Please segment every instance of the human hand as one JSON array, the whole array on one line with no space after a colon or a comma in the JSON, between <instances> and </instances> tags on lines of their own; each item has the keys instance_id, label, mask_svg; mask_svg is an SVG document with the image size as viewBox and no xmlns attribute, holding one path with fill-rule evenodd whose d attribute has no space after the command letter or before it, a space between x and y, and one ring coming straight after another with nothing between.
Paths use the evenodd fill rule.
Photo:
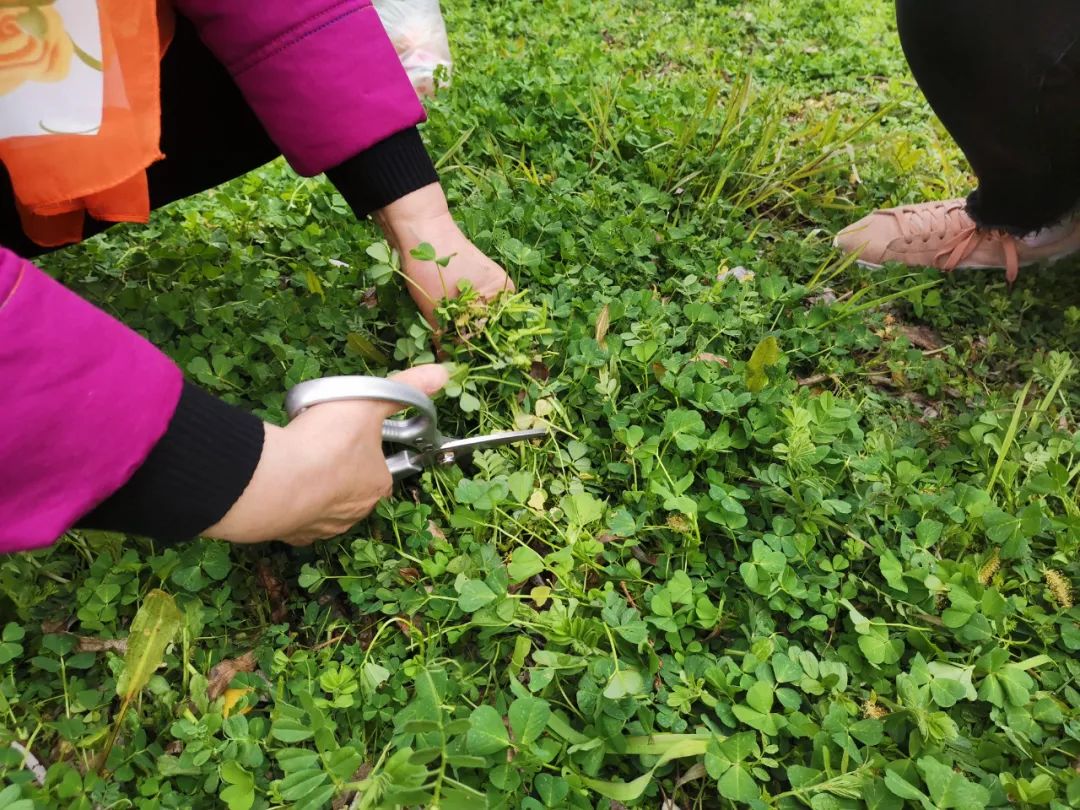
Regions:
<instances>
[{"instance_id":1,"label":"human hand","mask_svg":"<svg viewBox=\"0 0 1080 810\"><path fill-rule=\"evenodd\" d=\"M441 300L458 296L458 283L466 279L482 298L490 300L502 292L515 290L515 285L503 269L475 246L461 231L451 216L445 196L440 185L435 183L409 194L374 214L388 241L400 254L410 293L424 317L436 327L435 308ZM431 261L421 261L411 257L411 251L423 243L431 244L440 256L452 256L449 264L443 268Z\"/></svg>"},{"instance_id":2,"label":"human hand","mask_svg":"<svg viewBox=\"0 0 1080 810\"><path fill-rule=\"evenodd\" d=\"M396 404L366 401L345 401L320 404L302 413L285 428L267 424L263 452L254 475L243 495L220 522L204 532L205 536L240 543L254 543L277 539L298 547L343 534L370 514L380 500L391 493L393 482L382 451L382 422L401 408ZM440 365L418 366L393 376L395 381L411 385L430 395L444 387L449 375Z\"/></svg>"}]
</instances>

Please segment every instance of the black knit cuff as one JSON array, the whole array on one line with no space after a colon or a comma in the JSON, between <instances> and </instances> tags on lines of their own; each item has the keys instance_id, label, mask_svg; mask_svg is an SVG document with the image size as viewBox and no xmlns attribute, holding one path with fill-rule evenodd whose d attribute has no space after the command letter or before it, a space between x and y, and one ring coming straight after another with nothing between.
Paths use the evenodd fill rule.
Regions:
<instances>
[{"instance_id":1,"label":"black knit cuff","mask_svg":"<svg viewBox=\"0 0 1080 810\"><path fill-rule=\"evenodd\" d=\"M261 457L264 439L264 425L253 415L225 403L186 381L177 408L165 434L127 484L80 521L79 527L147 536L166 543L174 543L192 539L221 520L242 494L251 480Z\"/></svg>"},{"instance_id":2,"label":"black knit cuff","mask_svg":"<svg viewBox=\"0 0 1080 810\"><path fill-rule=\"evenodd\" d=\"M363 217L394 202L412 192L438 181L438 175L416 127L411 127L386 139L325 173L359 218Z\"/></svg>"}]
</instances>

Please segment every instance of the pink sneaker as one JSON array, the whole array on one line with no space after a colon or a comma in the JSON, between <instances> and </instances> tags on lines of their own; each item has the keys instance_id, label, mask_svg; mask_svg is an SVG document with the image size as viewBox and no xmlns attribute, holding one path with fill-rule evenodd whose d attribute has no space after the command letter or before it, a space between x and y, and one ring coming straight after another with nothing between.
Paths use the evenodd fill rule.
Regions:
<instances>
[{"instance_id":1,"label":"pink sneaker","mask_svg":"<svg viewBox=\"0 0 1080 810\"><path fill-rule=\"evenodd\" d=\"M841 232L835 239L835 246L847 253L857 253L859 264L874 269L890 262L932 267L948 272L959 268L968 269L1004 268L1009 284L1015 281L1022 267L1044 262L1055 262L1080 250L1080 218L1027 237L1019 238L1003 232L980 229L967 213L964 199L940 202L931 202L876 211Z\"/></svg>"}]
</instances>

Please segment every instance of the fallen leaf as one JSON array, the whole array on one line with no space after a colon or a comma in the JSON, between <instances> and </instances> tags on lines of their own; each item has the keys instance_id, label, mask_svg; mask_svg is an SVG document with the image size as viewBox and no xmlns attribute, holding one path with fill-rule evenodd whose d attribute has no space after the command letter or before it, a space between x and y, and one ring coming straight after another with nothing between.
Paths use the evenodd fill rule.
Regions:
<instances>
[{"instance_id":1,"label":"fallen leaf","mask_svg":"<svg viewBox=\"0 0 1080 810\"><path fill-rule=\"evenodd\" d=\"M283 623L287 620L288 612L286 601L288 594L288 590L285 582L276 576L272 571L268 562L264 560L260 560L257 566L257 579L260 585L266 592L271 608L270 620L275 623Z\"/></svg>"},{"instance_id":2,"label":"fallen leaf","mask_svg":"<svg viewBox=\"0 0 1080 810\"><path fill-rule=\"evenodd\" d=\"M601 348L606 348L606 338L610 325L610 313L609 306L605 304L598 316L595 331L595 339Z\"/></svg>"},{"instance_id":3,"label":"fallen leaf","mask_svg":"<svg viewBox=\"0 0 1080 810\"><path fill-rule=\"evenodd\" d=\"M890 389L895 387L895 382L893 378L887 375L873 374L868 377L868 381L874 385L880 387L890 388Z\"/></svg>"},{"instance_id":4,"label":"fallen leaf","mask_svg":"<svg viewBox=\"0 0 1080 810\"><path fill-rule=\"evenodd\" d=\"M336 594L332 593L325 593L319 597L318 604L323 607L329 607L332 616L339 618L346 618L348 615L346 608Z\"/></svg>"},{"instance_id":5,"label":"fallen leaf","mask_svg":"<svg viewBox=\"0 0 1080 810\"><path fill-rule=\"evenodd\" d=\"M775 336L767 336L755 348L745 370L745 378L748 389L753 393L759 393L766 387L768 380L766 369L779 363L784 354Z\"/></svg>"},{"instance_id":6,"label":"fallen leaf","mask_svg":"<svg viewBox=\"0 0 1080 810\"><path fill-rule=\"evenodd\" d=\"M835 291L830 288L824 288L820 294L810 296L806 299L806 303L811 306L816 306L818 305L826 307L833 305L839 300Z\"/></svg>"},{"instance_id":7,"label":"fallen leaf","mask_svg":"<svg viewBox=\"0 0 1080 810\"><path fill-rule=\"evenodd\" d=\"M220 662L212 668L208 680L207 694L210 701L215 700L223 694L237 674L253 672L256 666L255 651L250 651L239 657L232 659L226 659Z\"/></svg>"},{"instance_id":8,"label":"fallen leaf","mask_svg":"<svg viewBox=\"0 0 1080 810\"><path fill-rule=\"evenodd\" d=\"M423 621L418 617L409 617L402 615L398 615L394 620L402 634L411 639L414 633L422 636L423 630Z\"/></svg>"},{"instance_id":9,"label":"fallen leaf","mask_svg":"<svg viewBox=\"0 0 1080 810\"><path fill-rule=\"evenodd\" d=\"M420 577L420 572L414 567L399 568L399 575L408 583L415 583Z\"/></svg>"},{"instance_id":10,"label":"fallen leaf","mask_svg":"<svg viewBox=\"0 0 1080 810\"><path fill-rule=\"evenodd\" d=\"M43 621L41 625L41 630L44 635L61 633L67 630L73 622L73 617L60 619Z\"/></svg>"},{"instance_id":11,"label":"fallen leaf","mask_svg":"<svg viewBox=\"0 0 1080 810\"><path fill-rule=\"evenodd\" d=\"M77 637L75 648L75 652L97 652L108 651L117 653L121 655L125 655L127 651L127 639L103 639L91 637Z\"/></svg>"},{"instance_id":12,"label":"fallen leaf","mask_svg":"<svg viewBox=\"0 0 1080 810\"><path fill-rule=\"evenodd\" d=\"M532 361L531 367L529 373L531 378L540 382L547 382L550 378L550 369L540 360L537 359Z\"/></svg>"},{"instance_id":13,"label":"fallen leaf","mask_svg":"<svg viewBox=\"0 0 1080 810\"><path fill-rule=\"evenodd\" d=\"M902 325L899 328L900 333L904 335L912 345L925 351L938 351L943 348L944 344L939 337L933 330L926 326Z\"/></svg>"},{"instance_id":14,"label":"fallen leaf","mask_svg":"<svg viewBox=\"0 0 1080 810\"><path fill-rule=\"evenodd\" d=\"M316 651L339 644L350 634L346 631L335 636L314 646L311 650Z\"/></svg>"},{"instance_id":15,"label":"fallen leaf","mask_svg":"<svg viewBox=\"0 0 1080 810\"><path fill-rule=\"evenodd\" d=\"M247 695L255 690L250 687L245 688L226 689L223 695L223 705L222 709L223 717L228 718L232 713L238 703ZM239 712L243 715L249 713L252 707L246 707Z\"/></svg>"},{"instance_id":16,"label":"fallen leaf","mask_svg":"<svg viewBox=\"0 0 1080 810\"><path fill-rule=\"evenodd\" d=\"M925 422L937 420L941 417L940 405L915 392L909 392L903 396L922 411L921 421Z\"/></svg>"},{"instance_id":17,"label":"fallen leaf","mask_svg":"<svg viewBox=\"0 0 1080 810\"><path fill-rule=\"evenodd\" d=\"M692 358L692 362L705 362L718 364L725 368L730 368L730 363L728 359L715 354L705 352L697 355Z\"/></svg>"},{"instance_id":18,"label":"fallen leaf","mask_svg":"<svg viewBox=\"0 0 1080 810\"><path fill-rule=\"evenodd\" d=\"M338 794L333 800L331 806L331 810L344 810L344 808L352 806L357 795L357 791L346 791ZM364 762L353 775L350 781L354 784L362 782L367 779L373 769L372 764Z\"/></svg>"},{"instance_id":19,"label":"fallen leaf","mask_svg":"<svg viewBox=\"0 0 1080 810\"><path fill-rule=\"evenodd\" d=\"M629 604L636 610L638 610L638 606L635 599L630 592L625 580L620 581L620 586L623 593Z\"/></svg>"},{"instance_id":20,"label":"fallen leaf","mask_svg":"<svg viewBox=\"0 0 1080 810\"><path fill-rule=\"evenodd\" d=\"M686 771L676 782L676 787L681 787L687 783L706 777L706 770L703 762L698 762Z\"/></svg>"}]
</instances>

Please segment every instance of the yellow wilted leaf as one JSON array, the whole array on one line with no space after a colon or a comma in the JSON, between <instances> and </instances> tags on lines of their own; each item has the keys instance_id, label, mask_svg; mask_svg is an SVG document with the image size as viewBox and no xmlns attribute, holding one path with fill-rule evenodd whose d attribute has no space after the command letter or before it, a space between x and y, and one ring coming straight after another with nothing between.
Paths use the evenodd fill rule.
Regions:
<instances>
[{"instance_id":1,"label":"yellow wilted leaf","mask_svg":"<svg viewBox=\"0 0 1080 810\"><path fill-rule=\"evenodd\" d=\"M323 287L319 278L310 268L305 271L305 283L309 291L313 294L317 295L325 300L325 293Z\"/></svg>"},{"instance_id":2,"label":"yellow wilted leaf","mask_svg":"<svg viewBox=\"0 0 1080 810\"><path fill-rule=\"evenodd\" d=\"M776 365L782 357L783 353L775 337L769 335L757 345L747 365L745 374L747 386L751 392L757 393L764 389L768 381L766 370L771 366Z\"/></svg>"},{"instance_id":3,"label":"yellow wilted leaf","mask_svg":"<svg viewBox=\"0 0 1080 810\"><path fill-rule=\"evenodd\" d=\"M530 590L530 598L533 600L537 607L543 607L549 599L551 595L551 588L547 586L536 586Z\"/></svg>"},{"instance_id":4,"label":"yellow wilted leaf","mask_svg":"<svg viewBox=\"0 0 1080 810\"><path fill-rule=\"evenodd\" d=\"M238 703L248 694L254 691L251 687L246 688L240 688L228 689L224 692L223 697L222 713L226 719L230 716ZM241 709L240 714L244 715L251 711L251 706Z\"/></svg>"}]
</instances>

